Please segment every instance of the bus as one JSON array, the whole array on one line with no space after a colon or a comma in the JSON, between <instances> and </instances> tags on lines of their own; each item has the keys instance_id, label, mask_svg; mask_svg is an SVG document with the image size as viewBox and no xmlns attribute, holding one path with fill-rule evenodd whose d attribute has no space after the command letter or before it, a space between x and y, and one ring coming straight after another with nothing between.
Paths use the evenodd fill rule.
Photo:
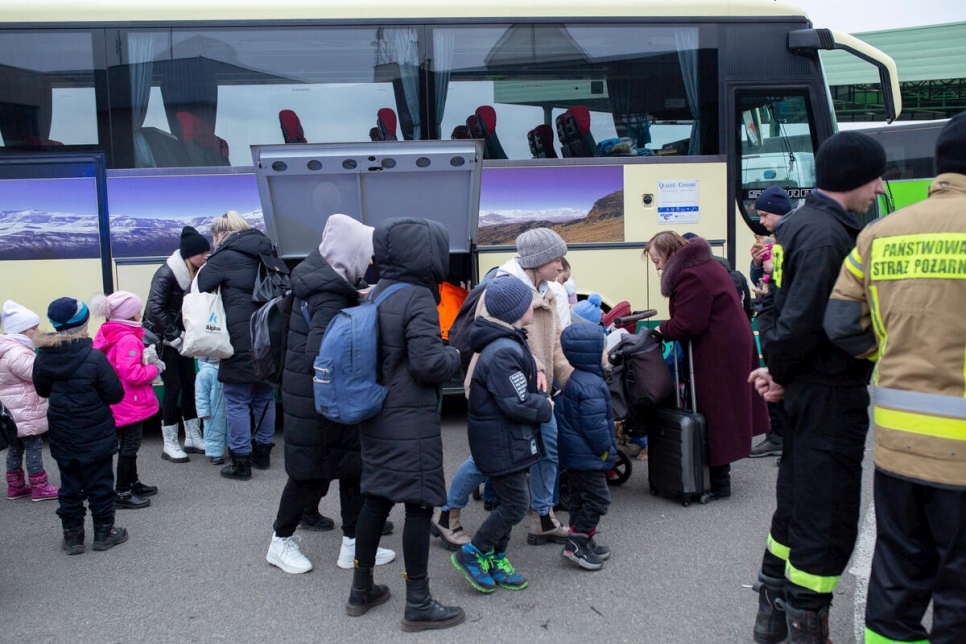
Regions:
<instances>
[{"instance_id":1,"label":"bus","mask_svg":"<svg viewBox=\"0 0 966 644\"><path fill-rule=\"evenodd\" d=\"M876 216L885 216L898 209L927 199L929 186L936 175L935 168L935 152L938 135L949 119L919 123L860 129L860 131L876 138L885 148L887 160L886 172L884 176L886 193L878 198Z\"/></svg>"},{"instance_id":2,"label":"bus","mask_svg":"<svg viewBox=\"0 0 966 644\"><path fill-rule=\"evenodd\" d=\"M232 208L256 226L276 232L284 222L267 222L252 157L254 147L279 144L475 139L484 141L478 210L457 246L471 250L473 261L452 261L451 282L466 286L513 255L514 238L529 227L550 226L566 239L574 278L581 293L598 292L607 305L627 300L635 307L667 311L657 272L640 258L644 242L662 229L697 233L741 269L760 226L752 206L760 190L778 184L800 200L814 187L814 151L837 128L818 51L842 48L879 69L883 116L891 122L902 110L895 66L890 57L847 34L814 27L801 9L768 0L699 1L635 0L493 0L477 3L375 0L261 2L254 0L173 2L162 0L33 0L0 5L0 259L5 281L4 295L40 312L57 297L123 289L145 296L154 270L178 245L178 231L188 223L206 235L211 219ZM32 159L67 160L94 156L80 173L22 168ZM320 215L283 234L319 238L325 219ZM310 196L324 211L330 195L321 183Z\"/></svg>"}]
</instances>

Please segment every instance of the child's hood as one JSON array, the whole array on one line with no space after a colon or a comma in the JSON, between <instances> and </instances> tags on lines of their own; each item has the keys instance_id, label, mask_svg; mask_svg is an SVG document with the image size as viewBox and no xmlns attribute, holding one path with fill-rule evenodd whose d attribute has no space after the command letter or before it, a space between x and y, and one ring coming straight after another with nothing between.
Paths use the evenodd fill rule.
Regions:
<instances>
[{"instance_id":1,"label":"child's hood","mask_svg":"<svg viewBox=\"0 0 966 644\"><path fill-rule=\"evenodd\" d=\"M485 316L478 316L472 323L469 339L472 350L476 353L482 352L485 347L497 339L504 337L520 337L525 344L525 332L497 319Z\"/></svg>"},{"instance_id":2,"label":"child's hood","mask_svg":"<svg viewBox=\"0 0 966 644\"><path fill-rule=\"evenodd\" d=\"M93 344L93 348L103 351L116 344L124 337L130 335L138 336L139 327L127 325L121 323L108 321L103 324L98 331L94 339Z\"/></svg>"},{"instance_id":3,"label":"child's hood","mask_svg":"<svg viewBox=\"0 0 966 644\"><path fill-rule=\"evenodd\" d=\"M35 364L35 369L40 368L56 379L69 378L87 358L93 349L93 342L86 334L86 328L75 333L67 334L44 334L35 336L35 341L39 350L38 358Z\"/></svg>"},{"instance_id":4,"label":"child's hood","mask_svg":"<svg viewBox=\"0 0 966 644\"><path fill-rule=\"evenodd\" d=\"M19 341L14 337L7 335L0 335L0 359L2 359L6 354L12 350L19 350L24 348L28 348L23 342Z\"/></svg>"},{"instance_id":5,"label":"child's hood","mask_svg":"<svg viewBox=\"0 0 966 644\"><path fill-rule=\"evenodd\" d=\"M602 358L606 340L606 335L602 326L594 324L573 324L564 329L561 335L561 347L566 358L574 368L598 374L602 374Z\"/></svg>"}]
</instances>

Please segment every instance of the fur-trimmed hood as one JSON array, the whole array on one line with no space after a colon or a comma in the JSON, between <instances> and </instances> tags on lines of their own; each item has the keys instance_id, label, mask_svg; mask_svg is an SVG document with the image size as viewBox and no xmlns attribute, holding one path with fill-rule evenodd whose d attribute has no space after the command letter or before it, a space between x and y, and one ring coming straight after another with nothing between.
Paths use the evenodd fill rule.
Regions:
<instances>
[{"instance_id":1,"label":"fur-trimmed hood","mask_svg":"<svg viewBox=\"0 0 966 644\"><path fill-rule=\"evenodd\" d=\"M179 286L184 292L188 291L192 281L192 277L186 264L180 253L180 250L176 250L173 254L166 259L166 264L172 271Z\"/></svg>"},{"instance_id":2,"label":"fur-trimmed hood","mask_svg":"<svg viewBox=\"0 0 966 644\"><path fill-rule=\"evenodd\" d=\"M84 325L83 327L73 330L69 333L39 333L34 336L34 343L36 347L55 347L80 339L85 338L90 339L88 333L88 326Z\"/></svg>"},{"instance_id":3,"label":"fur-trimmed hood","mask_svg":"<svg viewBox=\"0 0 966 644\"><path fill-rule=\"evenodd\" d=\"M710 245L704 238L694 237L682 248L668 258L662 273L661 284L661 292L663 296L670 297L673 292L676 283L682 271L714 260Z\"/></svg>"}]
</instances>

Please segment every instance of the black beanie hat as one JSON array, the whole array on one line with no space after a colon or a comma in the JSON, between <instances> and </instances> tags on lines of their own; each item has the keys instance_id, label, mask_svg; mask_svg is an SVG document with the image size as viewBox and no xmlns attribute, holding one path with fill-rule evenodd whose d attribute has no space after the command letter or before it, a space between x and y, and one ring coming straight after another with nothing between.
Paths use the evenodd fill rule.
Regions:
<instances>
[{"instance_id":1,"label":"black beanie hat","mask_svg":"<svg viewBox=\"0 0 966 644\"><path fill-rule=\"evenodd\" d=\"M484 295L484 302L487 313L492 317L511 325L523 317L532 304L532 295L531 288L518 278L511 276L501 276L493 279L488 283Z\"/></svg>"},{"instance_id":2,"label":"black beanie hat","mask_svg":"<svg viewBox=\"0 0 966 644\"><path fill-rule=\"evenodd\" d=\"M816 187L821 190L836 192L849 192L881 177L885 173L886 161L885 150L877 140L869 135L853 131L843 131L832 136L820 146L815 158L816 174Z\"/></svg>"},{"instance_id":3,"label":"black beanie hat","mask_svg":"<svg viewBox=\"0 0 966 644\"><path fill-rule=\"evenodd\" d=\"M941 130L936 143L936 166L937 174L948 173L966 174L966 111L951 119Z\"/></svg>"},{"instance_id":4,"label":"black beanie hat","mask_svg":"<svg viewBox=\"0 0 966 644\"><path fill-rule=\"evenodd\" d=\"M180 240L180 253L183 259L195 256L210 250L210 245L207 239L191 226L185 226L182 230Z\"/></svg>"},{"instance_id":5,"label":"black beanie hat","mask_svg":"<svg viewBox=\"0 0 966 644\"><path fill-rule=\"evenodd\" d=\"M755 210L769 213L773 215L783 216L789 212L792 208L790 199L786 191L778 186L769 186L760 194L755 203Z\"/></svg>"}]
</instances>

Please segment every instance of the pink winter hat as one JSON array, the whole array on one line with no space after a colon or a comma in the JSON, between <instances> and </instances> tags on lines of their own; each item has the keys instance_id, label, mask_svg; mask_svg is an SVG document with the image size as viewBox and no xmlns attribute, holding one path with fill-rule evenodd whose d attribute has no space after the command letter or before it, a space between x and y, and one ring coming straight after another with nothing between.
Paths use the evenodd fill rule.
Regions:
<instances>
[{"instance_id":1,"label":"pink winter hat","mask_svg":"<svg viewBox=\"0 0 966 644\"><path fill-rule=\"evenodd\" d=\"M143 302L137 295L124 291L117 291L105 297L101 295L94 298L91 303L92 309L95 314L109 319L129 320L134 318L143 308Z\"/></svg>"}]
</instances>

